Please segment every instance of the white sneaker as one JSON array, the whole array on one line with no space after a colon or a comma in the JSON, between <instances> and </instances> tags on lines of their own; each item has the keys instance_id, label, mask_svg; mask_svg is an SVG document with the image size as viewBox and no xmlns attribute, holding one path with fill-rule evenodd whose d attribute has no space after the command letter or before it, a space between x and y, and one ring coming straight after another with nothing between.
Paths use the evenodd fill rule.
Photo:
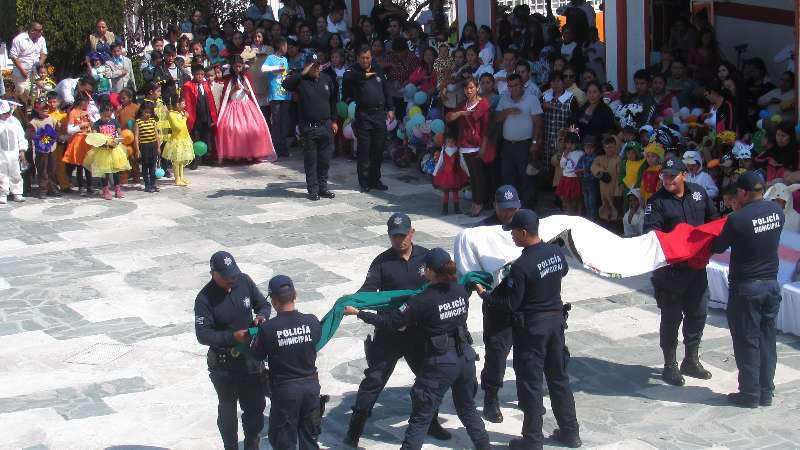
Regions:
<instances>
[{"instance_id":1,"label":"white sneaker","mask_svg":"<svg viewBox=\"0 0 800 450\"><path fill-rule=\"evenodd\" d=\"M24 202L27 200L21 195L12 195L12 201L15 202L22 203L20 202Z\"/></svg>"}]
</instances>

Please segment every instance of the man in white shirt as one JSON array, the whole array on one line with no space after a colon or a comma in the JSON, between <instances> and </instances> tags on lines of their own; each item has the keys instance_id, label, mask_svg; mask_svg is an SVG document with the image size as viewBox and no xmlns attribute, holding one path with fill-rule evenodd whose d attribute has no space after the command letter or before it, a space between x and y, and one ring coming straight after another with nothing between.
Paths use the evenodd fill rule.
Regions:
<instances>
[{"instance_id":1,"label":"man in white shirt","mask_svg":"<svg viewBox=\"0 0 800 450\"><path fill-rule=\"evenodd\" d=\"M708 173L703 170L703 159L701 155L698 151L691 150L684 152L682 159L688 170L685 181L697 184L701 186L706 190L709 197L713 199L717 197L719 192L718 188L712 177Z\"/></svg>"},{"instance_id":2,"label":"man in white shirt","mask_svg":"<svg viewBox=\"0 0 800 450\"><path fill-rule=\"evenodd\" d=\"M338 33L340 36L344 45L348 44L350 40L349 28L345 20L345 10L344 5L337 3L332 9L327 18L327 27L326 31L330 33Z\"/></svg>"},{"instance_id":3,"label":"man in white shirt","mask_svg":"<svg viewBox=\"0 0 800 450\"><path fill-rule=\"evenodd\" d=\"M16 91L17 95L26 96L30 90L31 84L30 80L31 72L35 64L44 64L47 57L47 49L45 40L42 35L43 27L39 22L32 21L27 32L21 33L14 38L9 52L9 56L15 66L12 73L12 77L15 83Z\"/></svg>"},{"instance_id":4,"label":"man in white shirt","mask_svg":"<svg viewBox=\"0 0 800 450\"><path fill-rule=\"evenodd\" d=\"M124 89L129 88L136 92L135 79L133 75L133 70L131 60L127 57L123 55L122 45L114 43L110 48L112 57L106 63L111 80L111 92L118 93Z\"/></svg>"},{"instance_id":5,"label":"man in white shirt","mask_svg":"<svg viewBox=\"0 0 800 450\"><path fill-rule=\"evenodd\" d=\"M257 24L261 21L274 21L276 20L274 16L273 11L267 0L255 0L251 6L247 9L245 14L247 18L251 19Z\"/></svg>"},{"instance_id":6,"label":"man in white shirt","mask_svg":"<svg viewBox=\"0 0 800 450\"><path fill-rule=\"evenodd\" d=\"M497 90L500 95L504 95L508 93L507 84L507 80L508 76L514 73L517 62L517 53L512 49L507 48L503 53L501 69L494 74Z\"/></svg>"},{"instance_id":7,"label":"man in white shirt","mask_svg":"<svg viewBox=\"0 0 800 450\"><path fill-rule=\"evenodd\" d=\"M531 183L526 171L529 162L536 160L540 149L543 127L543 112L539 100L525 91L520 74L511 74L508 78L508 94L502 96L496 109L495 122L503 124L501 154L501 184L514 186L519 193L524 206L534 207L536 200L535 184Z\"/></svg>"},{"instance_id":8,"label":"man in white shirt","mask_svg":"<svg viewBox=\"0 0 800 450\"><path fill-rule=\"evenodd\" d=\"M523 60L517 62L515 73L520 76L525 93L537 99L541 98L541 93L540 89L534 80L531 79L531 70L529 64Z\"/></svg>"}]
</instances>

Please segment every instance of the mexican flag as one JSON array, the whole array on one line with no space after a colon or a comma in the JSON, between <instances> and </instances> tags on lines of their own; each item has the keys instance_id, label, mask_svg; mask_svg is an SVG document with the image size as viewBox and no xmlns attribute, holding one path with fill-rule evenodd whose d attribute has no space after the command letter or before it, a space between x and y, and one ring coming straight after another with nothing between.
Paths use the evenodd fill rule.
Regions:
<instances>
[{"instance_id":1,"label":"mexican flag","mask_svg":"<svg viewBox=\"0 0 800 450\"><path fill-rule=\"evenodd\" d=\"M721 219L696 227L681 223L671 232L652 231L638 237L623 238L582 217L561 215L556 215L540 219L539 234L544 242L563 241L566 252L572 255L586 268L602 276L614 278L630 277L650 272L667 265L686 262L690 267L700 269L706 266L711 256L711 243L721 232L726 219ZM454 258L459 272L484 271L491 273L497 283L501 277L502 268L519 257L522 249L513 243L510 232L502 230L501 225L464 229L456 238L454 244Z\"/></svg>"}]
</instances>

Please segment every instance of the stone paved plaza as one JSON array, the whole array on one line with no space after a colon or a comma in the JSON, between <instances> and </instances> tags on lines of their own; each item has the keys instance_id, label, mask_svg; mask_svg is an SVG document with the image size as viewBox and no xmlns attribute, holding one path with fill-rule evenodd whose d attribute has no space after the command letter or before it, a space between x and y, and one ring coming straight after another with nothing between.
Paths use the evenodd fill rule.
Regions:
<instances>
[{"instance_id":1,"label":"stone paved plaza","mask_svg":"<svg viewBox=\"0 0 800 450\"><path fill-rule=\"evenodd\" d=\"M300 293L299 309L322 316L339 296L359 288L371 259L386 247L385 220L394 211L411 213L419 245L452 247L452 239L462 225L474 221L465 216L439 216L440 197L415 169L397 170L387 163L384 180L391 188L387 193L360 194L356 190L354 163L338 159L331 170L335 201L307 202L299 156L274 164L201 169L189 173L191 188L177 188L164 181L160 195L130 189L124 201L67 197L0 207L0 421L0 449L221 449L216 426L216 399L206 371L205 347L198 345L193 332L193 302L197 292L208 279L208 258L217 249L228 249L265 292L270 276L281 272L293 276ZM566 339L573 356L569 367L584 444L596 448L800 448L800 336L779 335L775 406L748 411L727 406L723 395L737 388L731 341L723 313L711 311L701 357L714 376L709 382L689 379L686 388L667 386L659 378L661 359L657 333L659 316L646 278L612 280L599 278L573 265L564 287L564 299L574 303ZM324 448L339 448L365 363L362 342L371 329L353 318L346 318L336 337L318 356L323 393L331 394L320 440ZM381 396L361 442L364 449L398 448L410 409L409 388L413 376L402 362ZM521 423L510 360L501 397L505 423L487 425L493 442L502 447L519 433ZM448 395L442 405L440 417L455 436L447 443L428 440L425 448L471 448ZM469 319L478 352L483 353L479 299L473 296ZM545 416L545 435L555 427L551 412Z\"/></svg>"}]
</instances>

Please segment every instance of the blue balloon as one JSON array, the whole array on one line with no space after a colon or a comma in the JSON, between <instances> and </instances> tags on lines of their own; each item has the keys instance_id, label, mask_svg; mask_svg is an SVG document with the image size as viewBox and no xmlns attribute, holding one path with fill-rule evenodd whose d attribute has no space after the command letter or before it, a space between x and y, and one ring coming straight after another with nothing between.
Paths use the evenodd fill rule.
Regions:
<instances>
[{"instance_id":1,"label":"blue balloon","mask_svg":"<svg viewBox=\"0 0 800 450\"><path fill-rule=\"evenodd\" d=\"M413 99L415 104L418 105L422 105L426 103L428 99L428 96L426 92L422 91L417 91L414 95Z\"/></svg>"},{"instance_id":2,"label":"blue balloon","mask_svg":"<svg viewBox=\"0 0 800 450\"><path fill-rule=\"evenodd\" d=\"M425 119L422 114L417 114L409 119L409 124L412 124L412 127L418 125L425 123Z\"/></svg>"},{"instance_id":3,"label":"blue balloon","mask_svg":"<svg viewBox=\"0 0 800 450\"><path fill-rule=\"evenodd\" d=\"M355 102L351 102L348 106L348 114L350 119L354 119L355 118L356 110L356 104Z\"/></svg>"},{"instance_id":4,"label":"blue balloon","mask_svg":"<svg viewBox=\"0 0 800 450\"><path fill-rule=\"evenodd\" d=\"M156 178L162 178L165 176L165 172L164 169L159 167L155 169L155 173Z\"/></svg>"},{"instance_id":5,"label":"blue balloon","mask_svg":"<svg viewBox=\"0 0 800 450\"><path fill-rule=\"evenodd\" d=\"M411 136L413 134L413 130L416 125L410 121L405 124L405 133L407 136Z\"/></svg>"},{"instance_id":6,"label":"blue balloon","mask_svg":"<svg viewBox=\"0 0 800 450\"><path fill-rule=\"evenodd\" d=\"M428 115L428 119L432 120L441 119L443 118L442 115L440 108L432 107L429 110Z\"/></svg>"},{"instance_id":7,"label":"blue balloon","mask_svg":"<svg viewBox=\"0 0 800 450\"><path fill-rule=\"evenodd\" d=\"M435 119L431 121L430 125L431 131L435 134L439 134L444 132L445 130L445 123L440 119Z\"/></svg>"},{"instance_id":8,"label":"blue balloon","mask_svg":"<svg viewBox=\"0 0 800 450\"><path fill-rule=\"evenodd\" d=\"M764 109L759 112L759 117L762 119L766 120L766 119L770 118L770 113L768 110Z\"/></svg>"},{"instance_id":9,"label":"blue balloon","mask_svg":"<svg viewBox=\"0 0 800 450\"><path fill-rule=\"evenodd\" d=\"M414 97L415 93L417 92L417 88L414 84L410 83L406 85L405 85L403 89L403 93L405 97L410 99Z\"/></svg>"},{"instance_id":10,"label":"blue balloon","mask_svg":"<svg viewBox=\"0 0 800 450\"><path fill-rule=\"evenodd\" d=\"M797 132L795 133L800 134L800 122L796 125L795 130Z\"/></svg>"}]
</instances>

